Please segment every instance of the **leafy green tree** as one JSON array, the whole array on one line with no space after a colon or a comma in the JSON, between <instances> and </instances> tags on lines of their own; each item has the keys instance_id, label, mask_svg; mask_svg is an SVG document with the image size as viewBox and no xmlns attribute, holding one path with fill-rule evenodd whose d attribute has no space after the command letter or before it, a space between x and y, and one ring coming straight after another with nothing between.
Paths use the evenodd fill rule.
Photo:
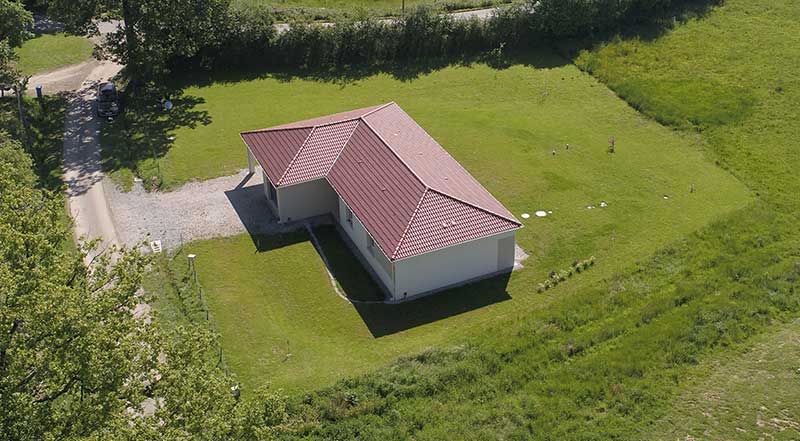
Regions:
<instances>
[{"instance_id":1,"label":"leafy green tree","mask_svg":"<svg viewBox=\"0 0 800 441\"><path fill-rule=\"evenodd\" d=\"M21 45L30 35L28 29L33 23L32 14L27 10L21 2L14 0L0 0L0 41L13 48Z\"/></svg>"},{"instance_id":2,"label":"leafy green tree","mask_svg":"<svg viewBox=\"0 0 800 441\"><path fill-rule=\"evenodd\" d=\"M133 313L147 299L139 289L149 259L132 250L109 250L87 266L83 261L92 244L82 246L77 252L64 245L71 233L63 218L63 195L37 188L30 156L23 151L21 144L5 132L0 132L0 433L5 440L54 439L164 439L271 439L289 421L284 396L268 391L251 392L240 398L232 388L237 382L218 365L216 335L197 324L168 332Z\"/></svg>"},{"instance_id":3,"label":"leafy green tree","mask_svg":"<svg viewBox=\"0 0 800 441\"><path fill-rule=\"evenodd\" d=\"M104 423L110 415L118 415L140 395L141 384L131 380L133 372L139 372L147 359L142 352L146 335L143 324L130 313L139 301L135 298L146 260L136 252L121 251L115 265L110 265L110 254L104 254L88 267L83 262L83 253L70 252L64 243L70 235L63 219L63 200L60 195L33 187L34 178L30 160L16 141L3 134L0 140L0 431L6 439L43 439L47 437L70 437L87 432Z\"/></svg>"},{"instance_id":4,"label":"leafy green tree","mask_svg":"<svg viewBox=\"0 0 800 441\"><path fill-rule=\"evenodd\" d=\"M122 18L122 25L117 31L110 34L103 48L106 53L126 67L129 75L136 79L149 79L164 75L174 63L199 56L204 48L216 47L222 44L231 24L228 0L200 0L196 1L174 0L50 0L48 10L51 15L65 22L69 30L76 32L97 32L96 21L107 11L117 12Z\"/></svg>"}]
</instances>

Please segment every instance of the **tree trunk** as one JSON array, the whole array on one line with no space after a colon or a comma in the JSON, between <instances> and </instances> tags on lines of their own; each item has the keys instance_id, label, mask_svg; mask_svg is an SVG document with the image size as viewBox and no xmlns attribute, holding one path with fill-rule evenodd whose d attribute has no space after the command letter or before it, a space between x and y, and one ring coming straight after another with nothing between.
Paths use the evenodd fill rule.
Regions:
<instances>
[{"instance_id":1,"label":"tree trunk","mask_svg":"<svg viewBox=\"0 0 800 441\"><path fill-rule=\"evenodd\" d=\"M122 12L125 29L126 63L126 69L130 78L130 84L135 87L140 78L141 72L138 65L138 42L135 30L135 21L134 12L131 6L131 0L122 0Z\"/></svg>"},{"instance_id":2,"label":"tree trunk","mask_svg":"<svg viewBox=\"0 0 800 441\"><path fill-rule=\"evenodd\" d=\"M27 134L26 124L24 115L23 98L24 89L27 82L15 81L14 90L16 94L18 106L18 114L20 126L20 131L19 135L24 147L26 151L29 151L29 147L28 143Z\"/></svg>"}]
</instances>

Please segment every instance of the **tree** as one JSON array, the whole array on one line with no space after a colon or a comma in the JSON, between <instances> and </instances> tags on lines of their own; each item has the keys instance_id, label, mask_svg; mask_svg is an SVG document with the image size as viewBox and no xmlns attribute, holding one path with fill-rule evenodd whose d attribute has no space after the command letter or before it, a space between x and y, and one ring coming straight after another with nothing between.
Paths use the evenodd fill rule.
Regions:
<instances>
[{"instance_id":1,"label":"tree","mask_svg":"<svg viewBox=\"0 0 800 441\"><path fill-rule=\"evenodd\" d=\"M65 22L71 32L97 32L96 21L104 11L115 11L123 18L121 28L109 35L103 47L104 51L117 61L126 66L128 75L137 80L153 79L166 74L174 63L198 56L204 48L221 45L230 24L229 0L199 0L195 1L175 0L50 0L48 10L50 14Z\"/></svg>"},{"instance_id":2,"label":"tree","mask_svg":"<svg viewBox=\"0 0 800 441\"><path fill-rule=\"evenodd\" d=\"M0 142L0 432L8 439L43 439L47 436L68 437L83 433L122 411L141 394L141 386L130 381L132 373L140 371L148 359L143 351L146 334L141 323L130 314L137 302L135 295L141 280L145 259L137 253L123 250L116 264L110 266L109 255L105 254L88 267L83 264L83 253L66 251L65 242L70 235L63 219L63 200L60 195L33 187L34 178L29 157L21 149L19 143L3 133Z\"/></svg>"},{"instance_id":3,"label":"tree","mask_svg":"<svg viewBox=\"0 0 800 441\"><path fill-rule=\"evenodd\" d=\"M88 265L83 262L92 244L70 251L68 246L69 226L63 220L63 195L37 188L31 158L7 132L0 132L0 432L4 440L50 439L268 439L288 419L284 396L265 391L241 399L231 391L237 381L218 366L216 335L197 324L168 332L133 315L136 305L148 299L137 294L149 259L130 249L110 250ZM150 413L143 410L149 402Z\"/></svg>"},{"instance_id":4,"label":"tree","mask_svg":"<svg viewBox=\"0 0 800 441\"><path fill-rule=\"evenodd\" d=\"M30 35L28 29L33 23L32 14L26 10L24 6L21 2L14 0L0 0L0 41L6 44L10 47L19 47Z\"/></svg>"},{"instance_id":5,"label":"tree","mask_svg":"<svg viewBox=\"0 0 800 441\"><path fill-rule=\"evenodd\" d=\"M26 80L20 81L20 74L15 68L13 62L17 59L13 49L19 46L31 35L28 29L34 23L31 13L25 9L21 2L9 0L0 0L0 88L13 87L18 101L21 136L25 141L25 123L22 108L22 100L21 95L27 82Z\"/></svg>"}]
</instances>

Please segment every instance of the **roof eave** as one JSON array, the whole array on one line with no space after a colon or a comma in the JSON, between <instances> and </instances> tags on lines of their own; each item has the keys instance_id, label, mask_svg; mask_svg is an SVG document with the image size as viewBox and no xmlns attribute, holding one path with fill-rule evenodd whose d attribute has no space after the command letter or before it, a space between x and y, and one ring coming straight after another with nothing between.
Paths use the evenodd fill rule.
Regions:
<instances>
[{"instance_id":1,"label":"roof eave","mask_svg":"<svg viewBox=\"0 0 800 441\"><path fill-rule=\"evenodd\" d=\"M514 232L523 228L525 226L521 224L515 227L505 230L491 234L469 239L451 244L446 245L408 256L403 257L399 258L389 258L393 263L417 257L452 247L480 240L489 238L510 232Z\"/></svg>"}]
</instances>

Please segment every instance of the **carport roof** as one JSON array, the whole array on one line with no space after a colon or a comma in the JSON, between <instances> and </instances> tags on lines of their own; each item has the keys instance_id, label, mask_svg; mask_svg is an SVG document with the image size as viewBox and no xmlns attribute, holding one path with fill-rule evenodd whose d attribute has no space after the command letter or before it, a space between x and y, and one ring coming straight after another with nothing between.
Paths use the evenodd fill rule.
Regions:
<instances>
[{"instance_id":1,"label":"carport roof","mask_svg":"<svg viewBox=\"0 0 800 441\"><path fill-rule=\"evenodd\" d=\"M521 223L408 115L394 102L383 105L369 107L255 131L243 132L241 136L266 173L270 181L278 188L318 179L325 178L358 218L386 256L395 261L460 243L517 229Z\"/></svg>"}]
</instances>

